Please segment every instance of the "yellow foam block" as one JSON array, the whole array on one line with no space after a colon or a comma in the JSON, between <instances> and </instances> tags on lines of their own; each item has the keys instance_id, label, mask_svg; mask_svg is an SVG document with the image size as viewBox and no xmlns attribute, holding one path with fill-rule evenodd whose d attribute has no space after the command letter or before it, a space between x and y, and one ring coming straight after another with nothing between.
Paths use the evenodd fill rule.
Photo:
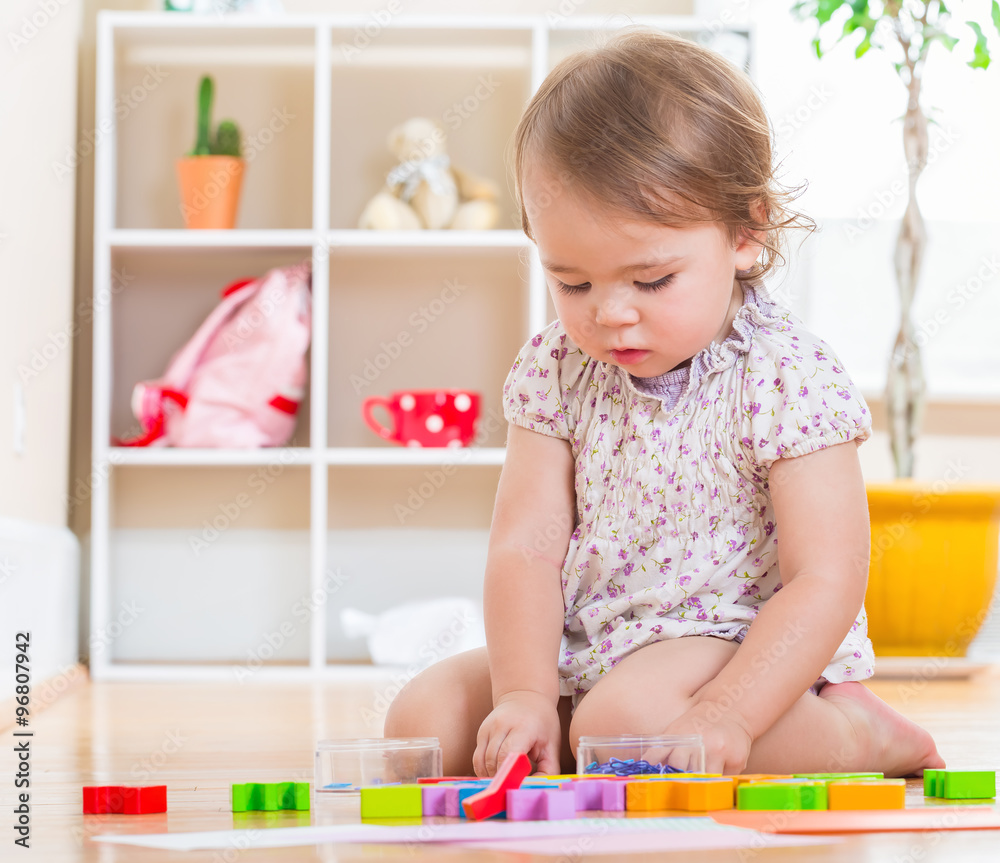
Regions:
<instances>
[{"instance_id":1,"label":"yellow foam block","mask_svg":"<svg viewBox=\"0 0 1000 863\"><path fill-rule=\"evenodd\" d=\"M883 779L881 780L848 780L829 782L828 787L828 809L833 810L862 810L885 809L905 809L905 779Z\"/></svg>"}]
</instances>

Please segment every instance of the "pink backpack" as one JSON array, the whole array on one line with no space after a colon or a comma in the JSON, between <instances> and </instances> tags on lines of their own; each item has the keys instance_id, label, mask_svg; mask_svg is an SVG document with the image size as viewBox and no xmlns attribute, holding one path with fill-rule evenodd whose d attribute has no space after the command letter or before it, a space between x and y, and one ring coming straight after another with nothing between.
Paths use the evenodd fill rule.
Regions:
<instances>
[{"instance_id":1,"label":"pink backpack","mask_svg":"<svg viewBox=\"0 0 1000 863\"><path fill-rule=\"evenodd\" d=\"M145 433L134 439L114 441L120 446L158 446L254 448L285 445L294 433L296 411L305 390L307 372L305 355L310 341L311 312L310 269L308 263L270 269L262 278L234 282L222 291L222 300L184 347L173 356L162 378L138 383L133 390L132 408Z\"/></svg>"}]
</instances>

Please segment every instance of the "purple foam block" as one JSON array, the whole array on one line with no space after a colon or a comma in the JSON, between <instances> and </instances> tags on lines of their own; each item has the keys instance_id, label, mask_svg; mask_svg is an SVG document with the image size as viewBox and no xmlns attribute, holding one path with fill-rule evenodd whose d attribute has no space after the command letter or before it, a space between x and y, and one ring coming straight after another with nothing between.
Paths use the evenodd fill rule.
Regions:
<instances>
[{"instance_id":1,"label":"purple foam block","mask_svg":"<svg viewBox=\"0 0 1000 863\"><path fill-rule=\"evenodd\" d=\"M547 809L545 797L546 789L511 789L506 792L506 819L512 821L544 820Z\"/></svg>"},{"instance_id":2,"label":"purple foam block","mask_svg":"<svg viewBox=\"0 0 1000 863\"><path fill-rule=\"evenodd\" d=\"M514 821L537 820L560 820L576 817L576 802L574 790L544 789L516 789L507 791L506 807L507 819Z\"/></svg>"},{"instance_id":3,"label":"purple foam block","mask_svg":"<svg viewBox=\"0 0 1000 863\"><path fill-rule=\"evenodd\" d=\"M625 782L610 780L584 780L565 783L561 788L573 790L575 795L575 803L577 811L625 811Z\"/></svg>"},{"instance_id":4,"label":"purple foam block","mask_svg":"<svg viewBox=\"0 0 1000 863\"><path fill-rule=\"evenodd\" d=\"M458 788L452 786L428 785L423 787L422 794L423 815L428 816L437 815L451 817L459 817L460 813Z\"/></svg>"},{"instance_id":5,"label":"purple foam block","mask_svg":"<svg viewBox=\"0 0 1000 863\"><path fill-rule=\"evenodd\" d=\"M576 796L574 790L552 790L543 792L546 796L547 810L545 816L546 820L559 820L572 819L576 817Z\"/></svg>"},{"instance_id":6,"label":"purple foam block","mask_svg":"<svg viewBox=\"0 0 1000 863\"><path fill-rule=\"evenodd\" d=\"M599 784L603 786L603 795L600 808L603 811L625 811L626 782L613 781L600 781Z\"/></svg>"}]
</instances>

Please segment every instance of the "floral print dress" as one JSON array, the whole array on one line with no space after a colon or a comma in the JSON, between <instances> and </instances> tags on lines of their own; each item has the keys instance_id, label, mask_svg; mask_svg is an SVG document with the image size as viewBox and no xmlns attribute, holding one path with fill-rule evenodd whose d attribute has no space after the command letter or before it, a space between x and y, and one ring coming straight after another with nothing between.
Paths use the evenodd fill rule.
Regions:
<instances>
[{"instance_id":1,"label":"floral print dress","mask_svg":"<svg viewBox=\"0 0 1000 863\"><path fill-rule=\"evenodd\" d=\"M560 657L560 692L574 696L589 690L599 678L633 650L663 639L702 634L740 641L763 604L780 589L776 528L768 484L769 467L777 458L794 457L849 440L863 441L871 435L870 414L862 397L830 347L808 331L792 313L765 298L758 287L744 285L744 302L734 318L733 332L722 344L714 342L692 358L687 384L677 403L668 409L659 397L639 389L624 369L589 357L573 344L557 320L523 346L504 384L504 413L510 423L569 442L575 462L576 522L562 570L565 618ZM873 672L874 658L864 608L821 676L832 683L868 678Z\"/></svg>"}]
</instances>

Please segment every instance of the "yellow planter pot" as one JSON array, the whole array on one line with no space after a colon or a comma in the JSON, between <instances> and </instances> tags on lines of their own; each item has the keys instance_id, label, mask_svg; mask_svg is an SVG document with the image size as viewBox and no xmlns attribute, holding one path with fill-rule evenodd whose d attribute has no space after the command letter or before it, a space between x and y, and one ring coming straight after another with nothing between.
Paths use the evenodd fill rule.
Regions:
<instances>
[{"instance_id":1,"label":"yellow planter pot","mask_svg":"<svg viewBox=\"0 0 1000 863\"><path fill-rule=\"evenodd\" d=\"M876 654L891 656L964 656L989 611L997 574L1000 527L1000 487L982 486L947 487L947 483L900 480L893 483L867 485L872 530L871 565L865 603L869 621L869 632Z\"/></svg>"}]
</instances>

